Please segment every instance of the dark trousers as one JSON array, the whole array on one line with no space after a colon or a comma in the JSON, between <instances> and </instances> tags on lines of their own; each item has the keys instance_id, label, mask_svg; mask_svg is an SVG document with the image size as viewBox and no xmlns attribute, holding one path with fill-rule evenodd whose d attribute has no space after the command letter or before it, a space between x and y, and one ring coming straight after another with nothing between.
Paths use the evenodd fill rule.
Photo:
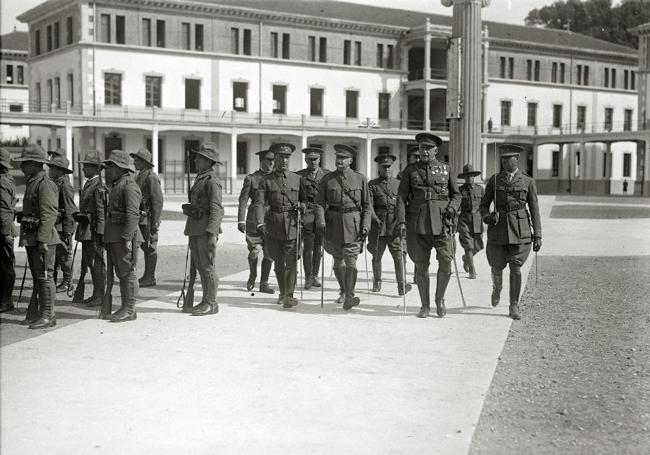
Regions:
<instances>
[{"instance_id":1,"label":"dark trousers","mask_svg":"<svg viewBox=\"0 0 650 455\"><path fill-rule=\"evenodd\" d=\"M270 255L274 261L276 277L280 290L280 298L285 296L289 297L293 297L296 281L296 273L297 269L296 264L296 239L288 240L266 239Z\"/></svg>"},{"instance_id":2,"label":"dark trousers","mask_svg":"<svg viewBox=\"0 0 650 455\"><path fill-rule=\"evenodd\" d=\"M155 272L155 268L157 260L157 251L158 233L153 234L149 232L149 225L140 225L140 229L144 239L140 246L144 254L145 268L145 275L150 275L152 279Z\"/></svg>"},{"instance_id":3,"label":"dark trousers","mask_svg":"<svg viewBox=\"0 0 650 455\"><path fill-rule=\"evenodd\" d=\"M60 267L63 276L63 280L69 282L71 278L72 268L72 256L73 252L72 241L72 237L64 235L63 233L59 233L61 243L56 246L56 252L54 270L56 275L56 273Z\"/></svg>"},{"instance_id":4,"label":"dark trousers","mask_svg":"<svg viewBox=\"0 0 650 455\"><path fill-rule=\"evenodd\" d=\"M106 277L106 264L104 258L104 247L97 240L82 241L82 269L89 268L91 274L93 285L93 297L97 298L101 298L104 293Z\"/></svg>"},{"instance_id":5,"label":"dark trousers","mask_svg":"<svg viewBox=\"0 0 650 455\"><path fill-rule=\"evenodd\" d=\"M203 292L202 302L205 301L213 306L217 304L216 300L216 296L219 280L215 266L216 252L216 248L210 248L208 240L208 235L189 236L190 249L192 260L199 274Z\"/></svg>"},{"instance_id":6,"label":"dark trousers","mask_svg":"<svg viewBox=\"0 0 650 455\"><path fill-rule=\"evenodd\" d=\"M16 275L15 268L14 243L14 239L12 236L4 235L0 235L0 304L10 304L12 300L12 294L15 282Z\"/></svg>"},{"instance_id":7,"label":"dark trousers","mask_svg":"<svg viewBox=\"0 0 650 455\"><path fill-rule=\"evenodd\" d=\"M56 245L49 245L47 253L43 254L39 253L37 246L26 246L27 258L34 285L33 293L38 293L38 298L30 301L27 313L27 318L35 320L41 317L50 318L54 317L54 301L56 292L53 274L56 252Z\"/></svg>"},{"instance_id":8,"label":"dark trousers","mask_svg":"<svg viewBox=\"0 0 650 455\"><path fill-rule=\"evenodd\" d=\"M405 241L398 236L382 236L380 237L376 237L373 242L368 242L367 248L372 255L373 276L375 280L381 281L382 269L381 260L387 247L394 261L397 280L400 284L404 280L403 273L403 266L402 262L405 258L406 252L406 248ZM402 255L400 252L400 242L402 245Z\"/></svg>"},{"instance_id":9,"label":"dark trousers","mask_svg":"<svg viewBox=\"0 0 650 455\"><path fill-rule=\"evenodd\" d=\"M120 286L122 305L135 305L135 297L138 292L138 281L136 277L136 271L139 242L132 241L130 251L125 247L124 242L111 243L107 244L107 252L110 256L115 274L120 282Z\"/></svg>"},{"instance_id":10,"label":"dark trousers","mask_svg":"<svg viewBox=\"0 0 650 455\"><path fill-rule=\"evenodd\" d=\"M320 268L322 256L322 251L323 237L315 232L315 223L310 223L305 225L302 231L303 239L303 255L302 257L305 277L318 276Z\"/></svg>"}]
</instances>

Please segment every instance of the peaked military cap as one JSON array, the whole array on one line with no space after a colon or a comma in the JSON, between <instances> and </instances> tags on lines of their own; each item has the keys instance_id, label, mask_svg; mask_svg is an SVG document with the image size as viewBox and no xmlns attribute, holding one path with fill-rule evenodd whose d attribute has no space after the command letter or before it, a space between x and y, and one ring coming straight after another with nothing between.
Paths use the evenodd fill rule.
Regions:
<instances>
[{"instance_id":1,"label":"peaked military cap","mask_svg":"<svg viewBox=\"0 0 650 455\"><path fill-rule=\"evenodd\" d=\"M343 144L335 144L334 147L336 156L342 156L350 158L355 158L357 154L357 152L353 147Z\"/></svg>"},{"instance_id":2,"label":"peaked military cap","mask_svg":"<svg viewBox=\"0 0 650 455\"><path fill-rule=\"evenodd\" d=\"M136 152L131 152L129 155L134 158L137 157L141 159L151 166L152 167L155 165L152 161L152 155L150 151L144 148L143 148L141 149L140 149Z\"/></svg>"},{"instance_id":3,"label":"peaked military cap","mask_svg":"<svg viewBox=\"0 0 650 455\"><path fill-rule=\"evenodd\" d=\"M396 157L395 155L387 154L380 154L374 158L374 161L378 163L381 166L385 167L389 167L396 161Z\"/></svg>"},{"instance_id":4,"label":"peaked military cap","mask_svg":"<svg viewBox=\"0 0 650 455\"><path fill-rule=\"evenodd\" d=\"M0 148L0 166L3 166L8 169L12 169L13 168L10 163L11 161L11 157L9 151L4 148Z\"/></svg>"},{"instance_id":5,"label":"peaked military cap","mask_svg":"<svg viewBox=\"0 0 650 455\"><path fill-rule=\"evenodd\" d=\"M419 144L423 145L440 147L443 142L441 138L435 135L428 133L420 133L415 136L415 139Z\"/></svg>"},{"instance_id":6,"label":"peaked military cap","mask_svg":"<svg viewBox=\"0 0 650 455\"><path fill-rule=\"evenodd\" d=\"M127 170L131 172L135 172L135 168L132 159L127 152L120 150L111 150L111 152L108 159L102 161L102 164L112 163L121 168Z\"/></svg>"},{"instance_id":7,"label":"peaked military cap","mask_svg":"<svg viewBox=\"0 0 650 455\"><path fill-rule=\"evenodd\" d=\"M323 150L320 149L315 147L309 147L302 149L301 153L302 152L305 156L305 158L320 158L323 151Z\"/></svg>"},{"instance_id":8,"label":"peaked military cap","mask_svg":"<svg viewBox=\"0 0 650 455\"><path fill-rule=\"evenodd\" d=\"M255 153L255 154L259 156L260 159L268 159L272 160L275 158L275 154L269 150L262 150Z\"/></svg>"},{"instance_id":9,"label":"peaked military cap","mask_svg":"<svg viewBox=\"0 0 650 455\"><path fill-rule=\"evenodd\" d=\"M464 165L461 173L458 174L458 178L477 176L481 174L481 171L475 171L471 163Z\"/></svg>"},{"instance_id":10,"label":"peaked military cap","mask_svg":"<svg viewBox=\"0 0 650 455\"><path fill-rule=\"evenodd\" d=\"M48 163L46 152L40 145L36 144L30 144L22 149L20 157L13 160L17 162L32 161L39 163Z\"/></svg>"},{"instance_id":11,"label":"peaked military cap","mask_svg":"<svg viewBox=\"0 0 650 455\"><path fill-rule=\"evenodd\" d=\"M91 150L87 152L86 152L85 156L78 162L82 164L99 165L101 161L99 151L95 150Z\"/></svg>"},{"instance_id":12,"label":"peaked military cap","mask_svg":"<svg viewBox=\"0 0 650 455\"><path fill-rule=\"evenodd\" d=\"M288 143L276 143L269 146L269 151L274 153L276 155L281 155L290 156L294 152L296 147L292 144Z\"/></svg>"},{"instance_id":13,"label":"peaked military cap","mask_svg":"<svg viewBox=\"0 0 650 455\"><path fill-rule=\"evenodd\" d=\"M501 144L499 147L500 157L505 158L513 156L518 156L524 151L523 147L513 144Z\"/></svg>"},{"instance_id":14,"label":"peaked military cap","mask_svg":"<svg viewBox=\"0 0 650 455\"><path fill-rule=\"evenodd\" d=\"M69 161L65 155L52 154L50 159L47 163L50 167L54 166L59 168L63 170L65 174L70 174L73 172L69 167Z\"/></svg>"},{"instance_id":15,"label":"peaked military cap","mask_svg":"<svg viewBox=\"0 0 650 455\"><path fill-rule=\"evenodd\" d=\"M211 142L206 142L200 146L199 150L192 150L193 153L196 153L212 161L216 164L220 165L224 164L220 160L219 152L218 152L216 144Z\"/></svg>"},{"instance_id":16,"label":"peaked military cap","mask_svg":"<svg viewBox=\"0 0 650 455\"><path fill-rule=\"evenodd\" d=\"M58 149L54 150L47 151L47 153L50 157L55 156L66 156L66 152L65 149L61 148L56 148Z\"/></svg>"}]
</instances>

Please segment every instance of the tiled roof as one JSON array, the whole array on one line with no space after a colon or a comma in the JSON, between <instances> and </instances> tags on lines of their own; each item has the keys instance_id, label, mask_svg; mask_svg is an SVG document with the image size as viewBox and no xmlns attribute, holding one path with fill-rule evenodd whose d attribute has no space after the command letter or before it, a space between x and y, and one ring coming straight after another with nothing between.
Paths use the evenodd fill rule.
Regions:
<instances>
[{"instance_id":1,"label":"tiled roof","mask_svg":"<svg viewBox=\"0 0 650 455\"><path fill-rule=\"evenodd\" d=\"M6 34L0 36L0 49L7 50L28 51L28 33L21 31L13 31L13 32Z\"/></svg>"}]
</instances>

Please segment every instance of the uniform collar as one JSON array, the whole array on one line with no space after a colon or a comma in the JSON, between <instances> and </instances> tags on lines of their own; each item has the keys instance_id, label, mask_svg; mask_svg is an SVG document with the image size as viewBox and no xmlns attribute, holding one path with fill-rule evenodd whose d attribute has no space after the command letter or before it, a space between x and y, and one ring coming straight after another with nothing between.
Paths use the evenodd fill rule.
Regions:
<instances>
[{"instance_id":1,"label":"uniform collar","mask_svg":"<svg viewBox=\"0 0 650 455\"><path fill-rule=\"evenodd\" d=\"M273 171L273 169L271 169L268 171L264 171L264 170L260 168L259 170L258 168L258 172L263 175L270 175Z\"/></svg>"},{"instance_id":2,"label":"uniform collar","mask_svg":"<svg viewBox=\"0 0 650 455\"><path fill-rule=\"evenodd\" d=\"M27 182L38 179L44 177L45 173L45 170L42 170L40 171L28 178Z\"/></svg>"}]
</instances>

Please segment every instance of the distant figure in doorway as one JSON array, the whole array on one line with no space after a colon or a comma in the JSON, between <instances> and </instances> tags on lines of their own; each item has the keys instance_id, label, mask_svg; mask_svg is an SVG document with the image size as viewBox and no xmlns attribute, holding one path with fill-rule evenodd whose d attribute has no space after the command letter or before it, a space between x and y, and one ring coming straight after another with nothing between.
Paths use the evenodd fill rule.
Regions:
<instances>
[{"instance_id":1,"label":"distant figure in doorway","mask_svg":"<svg viewBox=\"0 0 650 455\"><path fill-rule=\"evenodd\" d=\"M628 185L629 185L627 180L624 180L623 183L623 193L626 194L628 193Z\"/></svg>"},{"instance_id":2,"label":"distant figure in doorway","mask_svg":"<svg viewBox=\"0 0 650 455\"><path fill-rule=\"evenodd\" d=\"M493 129L493 122L491 118L492 117L490 117L487 123L488 132L490 132L491 133Z\"/></svg>"}]
</instances>

